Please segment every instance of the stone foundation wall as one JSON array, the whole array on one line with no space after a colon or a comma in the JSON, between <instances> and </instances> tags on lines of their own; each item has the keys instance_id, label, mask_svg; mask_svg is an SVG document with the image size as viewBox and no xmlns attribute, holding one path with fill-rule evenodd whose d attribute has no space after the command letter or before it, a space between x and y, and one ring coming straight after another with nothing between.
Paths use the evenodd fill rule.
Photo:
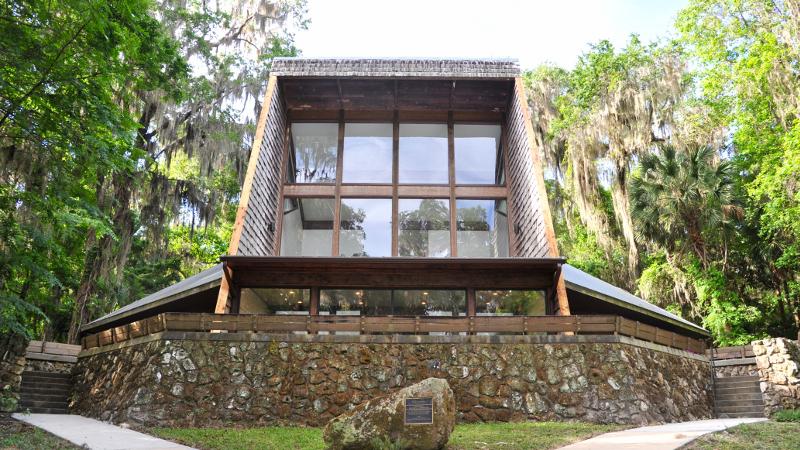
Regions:
<instances>
[{"instance_id":1,"label":"stone foundation wall","mask_svg":"<svg viewBox=\"0 0 800 450\"><path fill-rule=\"evenodd\" d=\"M76 363L71 362L53 361L28 358L25 364L25 371L39 371L52 373L71 374Z\"/></svg>"},{"instance_id":2,"label":"stone foundation wall","mask_svg":"<svg viewBox=\"0 0 800 450\"><path fill-rule=\"evenodd\" d=\"M431 377L446 378L455 394L459 421L572 420L634 424L680 421L708 418L712 416L711 369L707 358L619 336L472 336L469 343L446 342L448 337L397 336L380 342L372 336L272 336L245 334L166 333L136 340L109 351L88 350L78 360L72 412L120 423L167 426L214 426L250 424L292 423L321 426L333 417L369 399Z\"/></svg>"},{"instance_id":3,"label":"stone foundation wall","mask_svg":"<svg viewBox=\"0 0 800 450\"><path fill-rule=\"evenodd\" d=\"M765 413L769 418L774 412L784 409L791 409L800 408L800 348L796 342L785 338L772 338L754 341L752 346L760 376L762 394L765 406Z\"/></svg>"},{"instance_id":4,"label":"stone foundation wall","mask_svg":"<svg viewBox=\"0 0 800 450\"><path fill-rule=\"evenodd\" d=\"M5 334L0 336L0 412L11 412L15 411L19 400L19 392L21 381L21 376L25 366L25 356L28 340L25 336L18 334Z\"/></svg>"},{"instance_id":5,"label":"stone foundation wall","mask_svg":"<svg viewBox=\"0 0 800 450\"><path fill-rule=\"evenodd\" d=\"M746 358L744 362L742 360L738 361L734 360L723 360L715 361L715 368L714 366L715 373L718 378L745 376L759 376L759 372L754 358Z\"/></svg>"}]
</instances>

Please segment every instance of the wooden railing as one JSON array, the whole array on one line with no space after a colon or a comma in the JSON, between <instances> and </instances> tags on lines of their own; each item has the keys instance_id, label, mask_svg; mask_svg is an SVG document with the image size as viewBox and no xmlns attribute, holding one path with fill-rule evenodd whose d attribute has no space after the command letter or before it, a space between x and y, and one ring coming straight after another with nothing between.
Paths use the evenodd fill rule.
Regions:
<instances>
[{"instance_id":1,"label":"wooden railing","mask_svg":"<svg viewBox=\"0 0 800 450\"><path fill-rule=\"evenodd\" d=\"M717 360L739 359L755 357L752 347L752 345L747 345L724 347L710 349L706 351L708 357Z\"/></svg>"},{"instance_id":2,"label":"wooden railing","mask_svg":"<svg viewBox=\"0 0 800 450\"><path fill-rule=\"evenodd\" d=\"M61 343L42 341L30 341L26 351L26 358L38 360L64 362L75 362L82 346Z\"/></svg>"},{"instance_id":3,"label":"wooden railing","mask_svg":"<svg viewBox=\"0 0 800 450\"><path fill-rule=\"evenodd\" d=\"M543 333L602 334L619 334L697 353L705 352L705 345L703 341L618 316L605 315L537 316L475 316L471 317L401 316L277 315L240 314L172 313L163 314L85 336L82 342L84 349L100 347L163 331L208 332L215 331L265 333L296 333L421 334L437 333L468 334L485 333L522 335Z\"/></svg>"}]
</instances>

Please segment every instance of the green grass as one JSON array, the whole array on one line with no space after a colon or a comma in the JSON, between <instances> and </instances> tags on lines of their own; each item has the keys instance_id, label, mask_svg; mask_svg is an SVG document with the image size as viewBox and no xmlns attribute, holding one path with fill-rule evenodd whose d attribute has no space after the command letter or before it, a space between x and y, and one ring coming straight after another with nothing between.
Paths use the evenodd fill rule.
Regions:
<instances>
[{"instance_id":1,"label":"green grass","mask_svg":"<svg viewBox=\"0 0 800 450\"><path fill-rule=\"evenodd\" d=\"M80 449L67 441L66 441L44 431L40 429L15 420L7 416L0 416L0 449L38 450L42 449L65 450Z\"/></svg>"},{"instance_id":2,"label":"green grass","mask_svg":"<svg viewBox=\"0 0 800 450\"><path fill-rule=\"evenodd\" d=\"M769 421L750 424L744 424L722 431L702 436L682 448L688 450L759 450L763 449L780 450L793 450L800 449L800 423L781 423Z\"/></svg>"},{"instance_id":3,"label":"green grass","mask_svg":"<svg viewBox=\"0 0 800 450\"><path fill-rule=\"evenodd\" d=\"M773 419L779 422L800 422L800 409L790 409L786 410L782 410L777 412L773 415Z\"/></svg>"},{"instance_id":4,"label":"green grass","mask_svg":"<svg viewBox=\"0 0 800 450\"><path fill-rule=\"evenodd\" d=\"M583 423L549 422L525 422L521 423L503 423L459 424L451 435L448 450L472 450L501 448L505 450L530 449L552 449L602 433L622 429L618 426ZM285 427L266 427L262 428L228 429L193 428L159 428L147 430L153 435L202 449L228 449L232 450L256 448L270 450L325 449L320 428Z\"/></svg>"}]
</instances>

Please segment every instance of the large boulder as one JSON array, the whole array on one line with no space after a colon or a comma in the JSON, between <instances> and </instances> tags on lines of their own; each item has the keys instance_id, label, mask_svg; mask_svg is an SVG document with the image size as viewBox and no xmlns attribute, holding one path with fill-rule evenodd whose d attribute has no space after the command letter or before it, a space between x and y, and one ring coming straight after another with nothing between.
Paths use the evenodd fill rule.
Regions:
<instances>
[{"instance_id":1,"label":"large boulder","mask_svg":"<svg viewBox=\"0 0 800 450\"><path fill-rule=\"evenodd\" d=\"M421 450L431 450L444 448L455 425L456 406L453 393L446 380L437 378L429 378L416 384L409 386L389 395L374 398L331 420L324 429L324 440L331 450L360 450L383 449L388 447ZM406 408L408 398L411 408L407 417ZM406 423L407 418L410 422L419 422L410 424ZM433 412L426 418L428 412Z\"/></svg>"}]
</instances>

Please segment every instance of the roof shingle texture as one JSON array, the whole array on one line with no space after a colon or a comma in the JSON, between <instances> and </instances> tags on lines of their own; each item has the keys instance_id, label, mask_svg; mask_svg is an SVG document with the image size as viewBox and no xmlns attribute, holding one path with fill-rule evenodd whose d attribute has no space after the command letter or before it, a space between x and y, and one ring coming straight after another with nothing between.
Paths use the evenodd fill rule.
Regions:
<instances>
[{"instance_id":1,"label":"roof shingle texture","mask_svg":"<svg viewBox=\"0 0 800 450\"><path fill-rule=\"evenodd\" d=\"M271 75L298 77L405 77L460 78L513 78L521 75L517 59L466 59L446 58L438 59L416 58L274 58Z\"/></svg>"}]
</instances>

